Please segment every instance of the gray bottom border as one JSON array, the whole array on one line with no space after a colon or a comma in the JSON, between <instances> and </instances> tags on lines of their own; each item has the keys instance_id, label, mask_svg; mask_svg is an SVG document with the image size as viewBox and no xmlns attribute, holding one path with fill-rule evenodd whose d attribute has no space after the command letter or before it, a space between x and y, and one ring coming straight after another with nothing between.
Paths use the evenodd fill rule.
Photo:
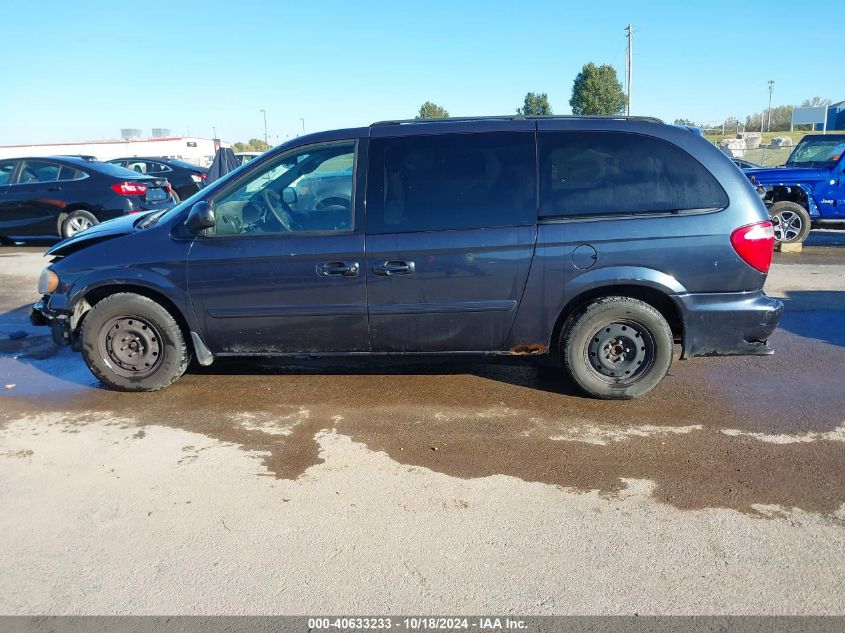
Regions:
<instances>
[{"instance_id":1,"label":"gray bottom border","mask_svg":"<svg viewBox=\"0 0 845 633\"><path fill-rule=\"evenodd\" d=\"M721 632L758 633L782 632L809 633L842 633L845 629L845 616L539 616L523 617L511 615L470 616L331 616L0 616L0 633L257 633L343 631L488 631L570 633L678 633Z\"/></svg>"}]
</instances>

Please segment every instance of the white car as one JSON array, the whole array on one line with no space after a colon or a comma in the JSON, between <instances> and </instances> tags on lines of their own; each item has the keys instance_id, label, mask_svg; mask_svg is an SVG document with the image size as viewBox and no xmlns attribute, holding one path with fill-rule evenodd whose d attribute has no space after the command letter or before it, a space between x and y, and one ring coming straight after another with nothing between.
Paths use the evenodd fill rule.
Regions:
<instances>
[{"instance_id":1,"label":"white car","mask_svg":"<svg viewBox=\"0 0 845 633\"><path fill-rule=\"evenodd\" d=\"M235 152L234 154L238 161L240 165L242 165L254 159L262 154L262 152Z\"/></svg>"}]
</instances>

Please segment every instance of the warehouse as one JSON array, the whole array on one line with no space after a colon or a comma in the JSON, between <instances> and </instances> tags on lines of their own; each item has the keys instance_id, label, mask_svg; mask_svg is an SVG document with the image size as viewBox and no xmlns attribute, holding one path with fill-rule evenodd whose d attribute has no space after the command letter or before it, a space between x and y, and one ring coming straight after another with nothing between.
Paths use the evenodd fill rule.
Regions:
<instances>
[{"instance_id":1,"label":"warehouse","mask_svg":"<svg viewBox=\"0 0 845 633\"><path fill-rule=\"evenodd\" d=\"M204 166L210 165L218 148L230 146L218 139L164 135L160 137L155 136L144 139L132 135L116 140L106 140L79 142L19 145L0 145L0 159L9 158L61 155L89 155L103 161L121 157L142 156L150 156L174 158Z\"/></svg>"}]
</instances>

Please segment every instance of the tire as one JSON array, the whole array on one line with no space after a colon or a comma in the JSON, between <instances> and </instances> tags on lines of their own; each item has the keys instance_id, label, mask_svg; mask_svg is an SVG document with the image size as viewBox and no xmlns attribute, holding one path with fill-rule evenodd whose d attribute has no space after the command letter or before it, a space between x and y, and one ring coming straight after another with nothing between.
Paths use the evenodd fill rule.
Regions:
<instances>
[{"instance_id":1,"label":"tire","mask_svg":"<svg viewBox=\"0 0 845 633\"><path fill-rule=\"evenodd\" d=\"M773 223L776 241L783 243L800 243L806 240L811 228L811 219L806 209L797 203L786 201L774 203L768 210Z\"/></svg>"},{"instance_id":2,"label":"tire","mask_svg":"<svg viewBox=\"0 0 845 633\"><path fill-rule=\"evenodd\" d=\"M99 223L96 217L92 214L86 211L78 210L70 213L61 225L61 236L65 239L76 234Z\"/></svg>"},{"instance_id":3,"label":"tire","mask_svg":"<svg viewBox=\"0 0 845 633\"><path fill-rule=\"evenodd\" d=\"M563 334L561 345L564 367L577 385L589 395L603 399L629 399L641 396L653 389L665 376L672 362L674 341L670 327L659 311L641 300L619 296L599 299L580 309L574 316Z\"/></svg>"},{"instance_id":4,"label":"tire","mask_svg":"<svg viewBox=\"0 0 845 633\"><path fill-rule=\"evenodd\" d=\"M190 355L182 332L177 322L167 310L149 298L131 293L117 293L100 301L85 315L81 330L82 354L90 370L107 387L122 391L157 391L169 385L184 373L190 361ZM126 335L118 337L115 332Z\"/></svg>"}]
</instances>

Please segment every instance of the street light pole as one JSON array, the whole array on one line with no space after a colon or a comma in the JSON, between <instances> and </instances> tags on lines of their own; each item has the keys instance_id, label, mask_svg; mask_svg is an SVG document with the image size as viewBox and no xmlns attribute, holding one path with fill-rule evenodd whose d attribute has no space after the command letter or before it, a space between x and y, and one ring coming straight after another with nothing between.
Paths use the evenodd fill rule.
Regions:
<instances>
[{"instance_id":1,"label":"street light pole","mask_svg":"<svg viewBox=\"0 0 845 633\"><path fill-rule=\"evenodd\" d=\"M768 84L769 88L769 93L768 114L767 127L767 131L771 131L771 106L773 89L775 84L774 80L769 80Z\"/></svg>"},{"instance_id":2,"label":"street light pole","mask_svg":"<svg viewBox=\"0 0 845 633\"><path fill-rule=\"evenodd\" d=\"M632 92L631 88L632 80L632 70L633 52L632 48L633 44L633 26L629 23L625 29L627 36L627 41L626 78L627 99L626 100L626 112L627 116L631 116L631 98Z\"/></svg>"},{"instance_id":3,"label":"street light pole","mask_svg":"<svg viewBox=\"0 0 845 633\"><path fill-rule=\"evenodd\" d=\"M302 133L304 136L305 132L305 120L304 118L300 118L302 129Z\"/></svg>"},{"instance_id":4,"label":"street light pole","mask_svg":"<svg viewBox=\"0 0 845 633\"><path fill-rule=\"evenodd\" d=\"M266 110L263 109L259 111L263 114L264 124L264 137L265 143L269 148L268 135L267 125L266 114Z\"/></svg>"}]
</instances>

